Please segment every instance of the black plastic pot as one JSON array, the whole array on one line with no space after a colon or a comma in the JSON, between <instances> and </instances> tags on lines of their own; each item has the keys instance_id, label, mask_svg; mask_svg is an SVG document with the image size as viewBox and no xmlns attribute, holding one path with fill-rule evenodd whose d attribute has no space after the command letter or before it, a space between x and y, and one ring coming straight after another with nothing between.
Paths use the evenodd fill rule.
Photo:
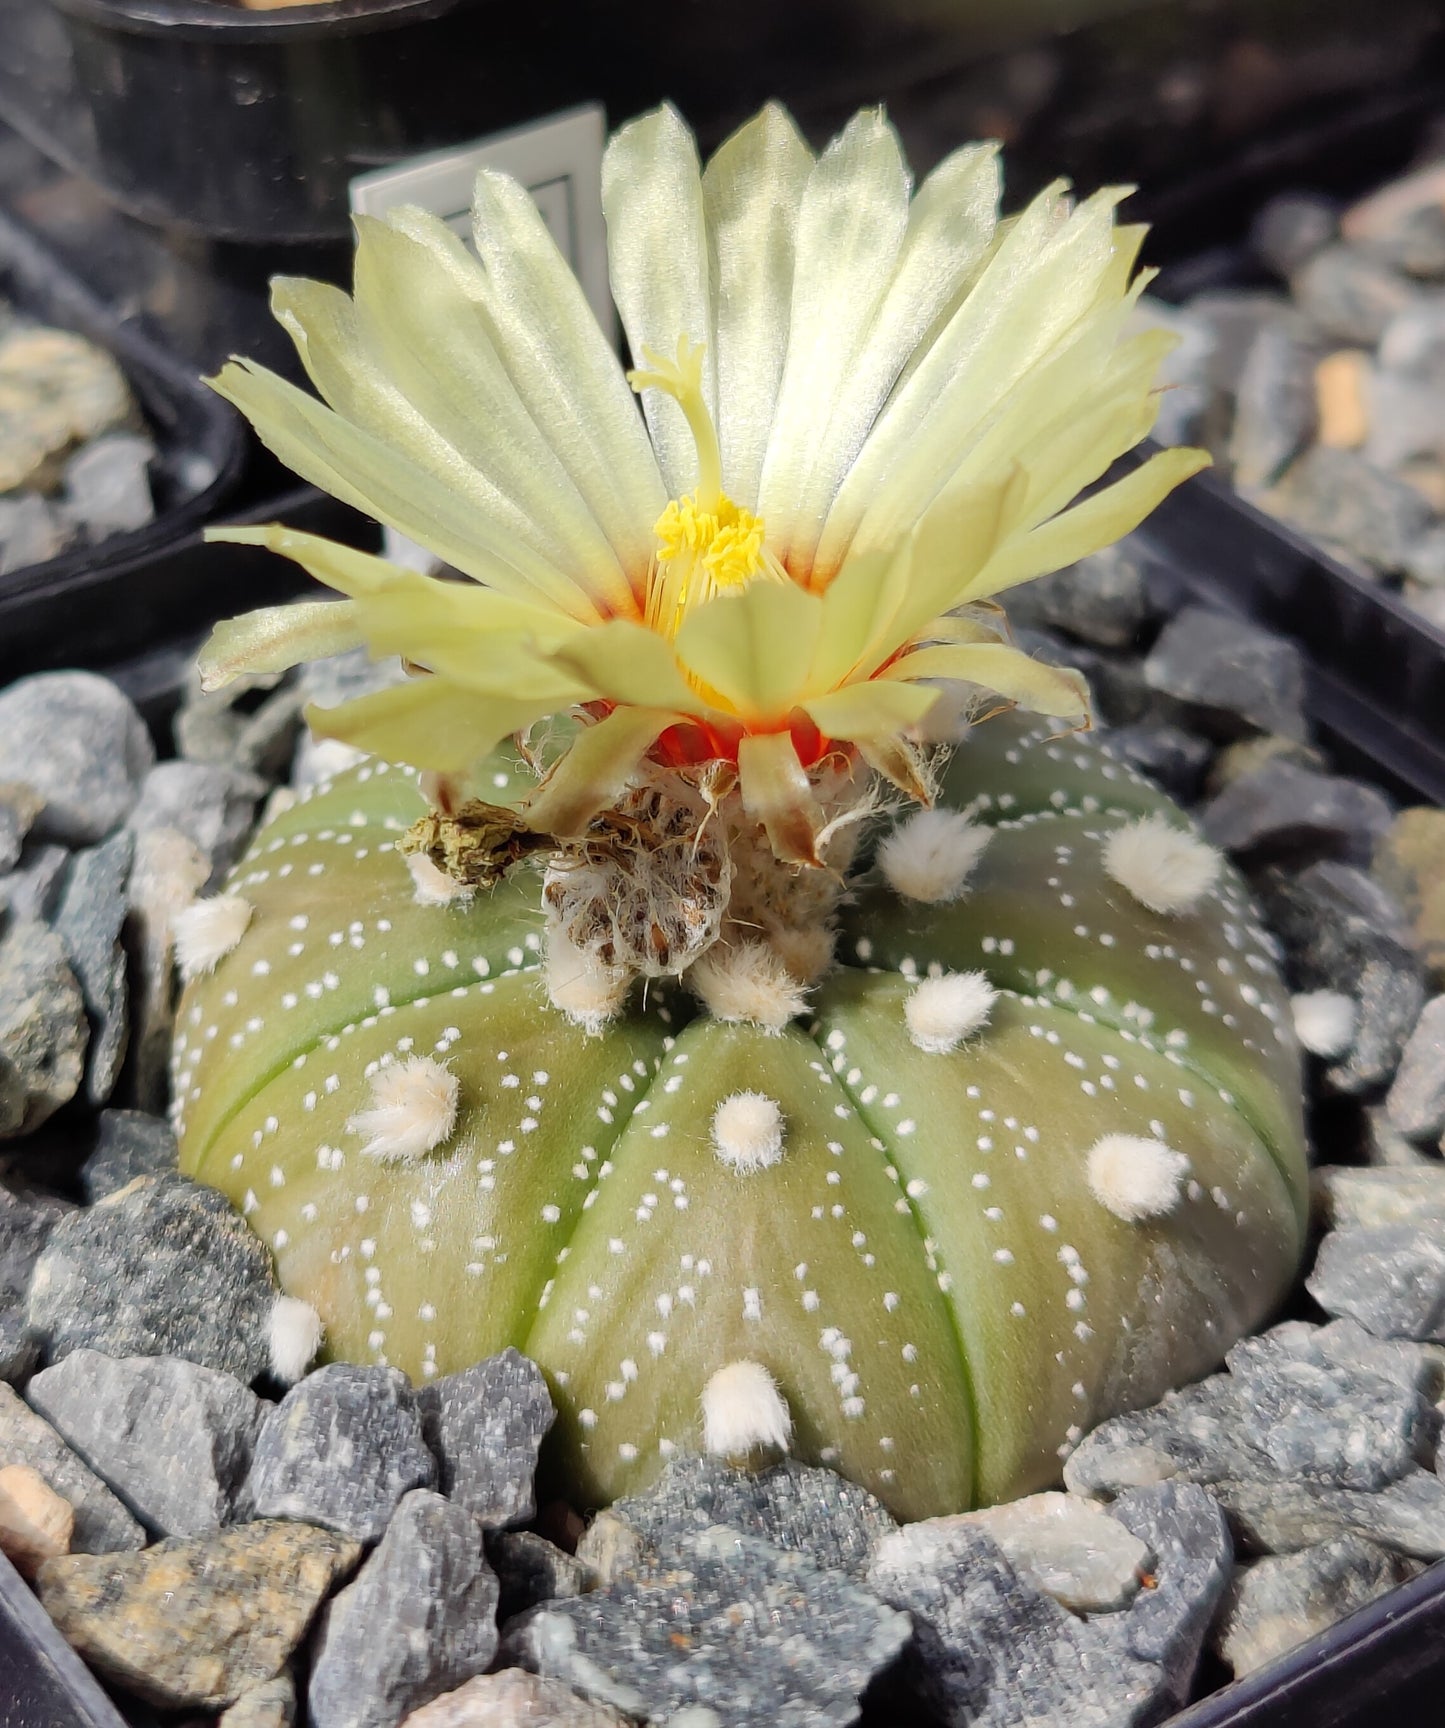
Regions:
<instances>
[{"instance_id":1,"label":"black plastic pot","mask_svg":"<svg viewBox=\"0 0 1445 1728\"><path fill-rule=\"evenodd\" d=\"M23 228L0 212L0 296L40 321L77 332L111 353L122 368L141 406L159 453L149 469L157 512L150 524L0 577L0 641L4 641L4 616L61 587L84 593L99 571L148 567L165 549L213 516L238 479L244 461L245 441L239 417L165 350L95 296Z\"/></svg>"},{"instance_id":2,"label":"black plastic pot","mask_svg":"<svg viewBox=\"0 0 1445 1728\"><path fill-rule=\"evenodd\" d=\"M0 0L0 116L55 160L95 183L122 208L151 223L179 224L219 238L279 242L339 237L347 231L347 184L358 172L545 113L581 99L581 84L566 71L566 5L546 11L489 0L337 0L258 12L223 0Z\"/></svg>"}]
</instances>

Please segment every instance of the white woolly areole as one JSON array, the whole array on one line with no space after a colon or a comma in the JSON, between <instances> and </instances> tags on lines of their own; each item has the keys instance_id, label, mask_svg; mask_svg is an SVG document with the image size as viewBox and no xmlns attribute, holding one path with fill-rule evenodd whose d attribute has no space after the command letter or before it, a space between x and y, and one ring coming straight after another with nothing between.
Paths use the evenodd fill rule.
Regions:
<instances>
[{"instance_id":1,"label":"white woolly areole","mask_svg":"<svg viewBox=\"0 0 1445 1728\"><path fill-rule=\"evenodd\" d=\"M687 982L713 1016L723 1021L755 1023L770 1031L779 1031L806 1009L806 988L788 970L780 956L769 946L759 940L732 944L716 943L687 972Z\"/></svg>"},{"instance_id":2,"label":"white woolly areole","mask_svg":"<svg viewBox=\"0 0 1445 1728\"><path fill-rule=\"evenodd\" d=\"M925 1052L942 1054L953 1051L965 1040L981 1030L988 1020L998 995L985 973L976 970L927 978L918 984L904 1003L904 1014L910 1038L914 1045Z\"/></svg>"},{"instance_id":3,"label":"white woolly areole","mask_svg":"<svg viewBox=\"0 0 1445 1728\"><path fill-rule=\"evenodd\" d=\"M1312 1054L1327 1059L1339 1058L1348 1052L1354 1041L1357 1022L1357 1005L1352 996L1328 989L1296 994L1290 1000L1295 1033L1302 1047Z\"/></svg>"},{"instance_id":4,"label":"white woolly areole","mask_svg":"<svg viewBox=\"0 0 1445 1728\"><path fill-rule=\"evenodd\" d=\"M977 824L961 812L941 809L919 810L896 827L878 847L878 862L889 885L905 899L926 903L948 902L961 897L969 878L992 837L991 829Z\"/></svg>"},{"instance_id":5,"label":"white woolly areole","mask_svg":"<svg viewBox=\"0 0 1445 1728\"><path fill-rule=\"evenodd\" d=\"M573 943L559 924L551 923L548 930L544 972L550 1002L590 1036L599 1035L620 1010L626 998L631 978L623 967L607 965L595 955Z\"/></svg>"},{"instance_id":6,"label":"white woolly areole","mask_svg":"<svg viewBox=\"0 0 1445 1728\"><path fill-rule=\"evenodd\" d=\"M449 1138L456 1124L459 1090L457 1077L430 1056L415 1056L379 1069L372 1078L372 1106L350 1117L347 1130L364 1138L361 1154L387 1161L414 1161Z\"/></svg>"},{"instance_id":7,"label":"white woolly areole","mask_svg":"<svg viewBox=\"0 0 1445 1728\"><path fill-rule=\"evenodd\" d=\"M237 894L221 894L210 898L196 901L175 915L172 928L182 974L188 980L200 974L211 972L219 961L238 945L254 914L252 904Z\"/></svg>"},{"instance_id":8,"label":"white woolly areole","mask_svg":"<svg viewBox=\"0 0 1445 1728\"><path fill-rule=\"evenodd\" d=\"M1217 880L1221 862L1220 853L1193 833L1176 827L1159 813L1137 819L1112 832L1103 845L1103 862L1108 875L1148 909L1163 915L1173 916L1192 911Z\"/></svg>"},{"instance_id":9,"label":"white woolly areole","mask_svg":"<svg viewBox=\"0 0 1445 1728\"><path fill-rule=\"evenodd\" d=\"M282 1383L290 1385L301 1378L319 1350L324 1332L322 1321L316 1309L310 1303L282 1294L274 1301L269 1322L269 1352L271 1372Z\"/></svg>"},{"instance_id":10,"label":"white woolly areole","mask_svg":"<svg viewBox=\"0 0 1445 1728\"><path fill-rule=\"evenodd\" d=\"M1087 1174L1090 1187L1098 1202L1122 1221L1135 1222L1168 1214L1178 1203L1189 1160L1159 1140L1124 1134L1109 1134L1098 1140L1087 1155Z\"/></svg>"},{"instance_id":11,"label":"white woolly areole","mask_svg":"<svg viewBox=\"0 0 1445 1728\"><path fill-rule=\"evenodd\" d=\"M713 1147L720 1160L738 1172L751 1173L776 1164L783 1156L784 1123L781 1109L776 1101L759 1092L743 1091L732 1095L719 1103L714 1114L712 1126Z\"/></svg>"},{"instance_id":12,"label":"white woolly areole","mask_svg":"<svg viewBox=\"0 0 1445 1728\"><path fill-rule=\"evenodd\" d=\"M766 1445L786 1450L793 1423L786 1403L769 1371L756 1361L740 1360L727 1365L711 1375L702 1394L705 1451L715 1456L730 1457L746 1454L757 1446Z\"/></svg>"},{"instance_id":13,"label":"white woolly areole","mask_svg":"<svg viewBox=\"0 0 1445 1728\"><path fill-rule=\"evenodd\" d=\"M406 864L415 888L414 899L418 904L436 906L445 905L472 898L472 890L468 885L457 880L441 869L422 853L406 854Z\"/></svg>"}]
</instances>

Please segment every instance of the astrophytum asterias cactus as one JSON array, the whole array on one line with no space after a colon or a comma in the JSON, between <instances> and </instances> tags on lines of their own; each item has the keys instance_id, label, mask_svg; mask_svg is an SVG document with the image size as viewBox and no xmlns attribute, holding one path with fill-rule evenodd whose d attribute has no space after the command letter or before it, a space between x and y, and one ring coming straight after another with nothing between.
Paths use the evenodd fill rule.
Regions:
<instances>
[{"instance_id":1,"label":"astrophytum asterias cactus","mask_svg":"<svg viewBox=\"0 0 1445 1728\"><path fill-rule=\"evenodd\" d=\"M1057 187L1002 224L993 151L959 151L910 198L895 138L878 115L861 115L815 162L780 110L765 110L700 173L688 134L667 109L622 131L603 172L614 282L648 422L524 195L488 173L477 189L478 261L416 211L362 226L355 299L310 283L278 286L280 310L327 405L238 364L220 382L292 465L432 548L454 571L433 579L278 528L250 531L349 596L223 624L202 659L211 682L363 642L419 675L312 721L370 755L265 827L219 897L186 914L174 1092L184 1168L230 1193L274 1252L284 1287L317 1310L331 1354L435 1376L513 1343L543 1364L560 1406L550 1462L575 1499L595 1503L636 1486L678 1448L832 1462L911 1517L1042 1486L1087 1425L1206 1370L1286 1289L1302 1242L1304 1162L1297 1061L1282 988L1239 881L1159 792L1070 730L1088 722L1083 684L1014 648L991 596L1126 532L1199 458L1174 452L1073 503L1151 424L1159 338L1125 333L1138 232L1112 226L1113 193L1073 207Z\"/></svg>"}]
</instances>

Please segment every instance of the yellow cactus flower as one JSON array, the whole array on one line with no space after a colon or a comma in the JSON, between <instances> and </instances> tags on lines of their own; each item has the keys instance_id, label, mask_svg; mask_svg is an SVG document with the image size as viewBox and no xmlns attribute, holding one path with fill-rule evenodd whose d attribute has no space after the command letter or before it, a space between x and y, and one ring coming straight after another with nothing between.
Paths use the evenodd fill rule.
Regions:
<instances>
[{"instance_id":1,"label":"yellow cactus flower","mask_svg":"<svg viewBox=\"0 0 1445 1728\"><path fill-rule=\"evenodd\" d=\"M323 402L247 361L230 362L215 382L280 458L310 481L428 547L453 573L436 579L284 527L220 530L214 538L267 545L348 598L267 610L219 626L202 661L210 684L363 643L428 675L312 716L314 729L372 752L459 779L503 737L565 710L586 720L527 806L527 823L547 835L575 835L621 791L640 763L735 763L743 807L786 861L812 863L825 818L809 770L854 754L914 795L925 789L914 740L944 680L959 680L1067 724L1087 723L1087 690L1076 674L1039 664L1008 642L992 597L1113 542L1207 458L1171 449L1075 503L1152 426L1165 334L1127 334L1142 229L1114 224L1121 188L1074 203L1060 182L1002 221L998 158L990 143L958 149L913 192L897 136L880 111L862 111L816 159L783 109L768 105L701 167L691 134L669 106L627 125L610 142L602 169L612 288L638 370L625 373L525 190L501 173L481 171L474 206L475 257L442 222L412 208L360 220L354 296L309 280L277 279L273 301Z\"/></svg>"}]
</instances>

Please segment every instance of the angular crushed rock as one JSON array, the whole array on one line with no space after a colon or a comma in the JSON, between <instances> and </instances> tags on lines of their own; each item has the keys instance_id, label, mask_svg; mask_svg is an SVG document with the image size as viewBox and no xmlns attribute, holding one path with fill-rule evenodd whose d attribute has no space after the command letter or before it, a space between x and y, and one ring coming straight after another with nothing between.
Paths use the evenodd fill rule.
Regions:
<instances>
[{"instance_id":1,"label":"angular crushed rock","mask_svg":"<svg viewBox=\"0 0 1445 1728\"><path fill-rule=\"evenodd\" d=\"M161 1708L220 1710L277 1675L299 1645L320 1603L360 1557L358 1545L332 1533L295 1522L261 1521L231 1528L202 1539L161 1541L139 1554L66 1557L45 1562L36 1581L41 1603L67 1641L99 1674Z\"/></svg>"},{"instance_id":2,"label":"angular crushed rock","mask_svg":"<svg viewBox=\"0 0 1445 1728\"><path fill-rule=\"evenodd\" d=\"M1301 1470L1322 1487L1374 1491L1409 1474L1433 1444L1436 1424L1427 1395L1436 1383L1437 1369L1424 1351L1373 1338L1346 1319L1321 1328L1293 1321L1236 1345L1227 1359L1231 1371L1169 1394L1155 1406L1108 1420L1086 1436L1065 1465L1065 1482L1075 1493L1108 1495L1170 1479L1212 1484L1220 1481L1285 1482Z\"/></svg>"},{"instance_id":3,"label":"angular crushed rock","mask_svg":"<svg viewBox=\"0 0 1445 1728\"><path fill-rule=\"evenodd\" d=\"M292 1728L297 1712L297 1699L295 1683L288 1671L244 1693L217 1718L217 1728Z\"/></svg>"},{"instance_id":4,"label":"angular crushed rock","mask_svg":"<svg viewBox=\"0 0 1445 1728\"><path fill-rule=\"evenodd\" d=\"M215 889L242 851L253 826L257 804L266 794L268 784L257 776L227 764L175 760L159 763L146 775L137 804L128 816L128 826L136 832L165 828L180 832L195 846L207 862L209 873L204 891Z\"/></svg>"},{"instance_id":5,"label":"angular crushed rock","mask_svg":"<svg viewBox=\"0 0 1445 1728\"><path fill-rule=\"evenodd\" d=\"M86 1094L92 1104L102 1104L110 1096L126 1053L128 1037L127 961L120 939L127 909L127 888L134 852L134 837L124 829L100 845L75 854L53 918L53 926L62 939L72 971L80 985L92 1028L86 1071Z\"/></svg>"},{"instance_id":6,"label":"angular crushed rock","mask_svg":"<svg viewBox=\"0 0 1445 1728\"><path fill-rule=\"evenodd\" d=\"M988 1534L1021 1579L1041 1589L1075 1613L1118 1610L1138 1592L1141 1576L1152 1569L1154 1557L1148 1546L1102 1508L1076 1495L1047 1492L951 1517L929 1519L912 1526L913 1539L922 1553L929 1537L944 1547L957 1526L971 1526Z\"/></svg>"},{"instance_id":7,"label":"angular crushed rock","mask_svg":"<svg viewBox=\"0 0 1445 1728\"><path fill-rule=\"evenodd\" d=\"M1225 1595L1211 1644L1237 1677L1253 1672L1419 1573L1420 1565L1358 1536L1348 1535L1287 1555L1264 1558L1238 1571Z\"/></svg>"},{"instance_id":8,"label":"angular crushed rock","mask_svg":"<svg viewBox=\"0 0 1445 1728\"><path fill-rule=\"evenodd\" d=\"M36 1264L30 1296L30 1319L52 1361L82 1347L114 1356L177 1355L249 1382L269 1366L269 1319L277 1292L268 1251L220 1193L176 1175L140 1178L92 1206L72 1212L57 1225Z\"/></svg>"},{"instance_id":9,"label":"angular crushed rock","mask_svg":"<svg viewBox=\"0 0 1445 1728\"><path fill-rule=\"evenodd\" d=\"M417 1710L407 1718L402 1728L631 1728L631 1721L615 1710L586 1699L558 1681L512 1668L475 1678Z\"/></svg>"},{"instance_id":10,"label":"angular crushed rock","mask_svg":"<svg viewBox=\"0 0 1445 1728\"><path fill-rule=\"evenodd\" d=\"M1322 1240L1306 1287L1328 1314L1349 1316L1381 1338L1445 1341L1445 1234L1438 1221L1331 1230Z\"/></svg>"},{"instance_id":11,"label":"angular crushed rock","mask_svg":"<svg viewBox=\"0 0 1445 1728\"><path fill-rule=\"evenodd\" d=\"M164 1536L198 1535L230 1522L267 1406L235 1378L175 1357L112 1358L91 1350L78 1350L31 1379L25 1395L84 1461L110 1486L151 1531Z\"/></svg>"},{"instance_id":12,"label":"angular crushed rock","mask_svg":"<svg viewBox=\"0 0 1445 1728\"><path fill-rule=\"evenodd\" d=\"M951 1728L1020 1728L1040 1722L1068 1722L1071 1728L1125 1728L1156 1719L1163 1674L1156 1666L1133 1659L1097 1627L1126 1617L1106 1615L1101 1622L1084 1621L1068 1613L1052 1597L1018 1576L990 1537L976 1527L958 1525L941 1545L915 1535L917 1525L904 1527L880 1543L867 1577L870 1587L892 1605L912 1615L916 1638L906 1674L898 1676ZM894 1720L906 1720L904 1698L895 1702Z\"/></svg>"},{"instance_id":13,"label":"angular crushed rock","mask_svg":"<svg viewBox=\"0 0 1445 1728\"><path fill-rule=\"evenodd\" d=\"M862 1579L874 1543L898 1527L888 1511L868 1491L827 1469L809 1467L791 1459L758 1473L736 1469L708 1455L688 1455L672 1459L655 1484L642 1494L618 1500L610 1511L648 1541L662 1548L675 1535L723 1524L760 1538L782 1550L804 1554L818 1566Z\"/></svg>"},{"instance_id":14,"label":"angular crushed rock","mask_svg":"<svg viewBox=\"0 0 1445 1728\"><path fill-rule=\"evenodd\" d=\"M541 1369L514 1349L510 1348L467 1369L438 1379L416 1390L426 1440L438 1460L440 1492L468 1509L489 1530L527 1521L536 1511L533 1484L539 1448L556 1415Z\"/></svg>"},{"instance_id":15,"label":"angular crushed rock","mask_svg":"<svg viewBox=\"0 0 1445 1728\"><path fill-rule=\"evenodd\" d=\"M64 943L46 924L19 919L0 935L0 1139L29 1134L76 1094L83 1076L89 1031L81 989L68 965Z\"/></svg>"},{"instance_id":16,"label":"angular crushed rock","mask_svg":"<svg viewBox=\"0 0 1445 1728\"><path fill-rule=\"evenodd\" d=\"M1423 1560L1445 1557L1445 1480L1419 1467L1374 1493L1333 1488L1301 1479L1282 1482L1212 1482L1209 1490L1223 1505L1238 1542L1254 1553L1288 1553L1347 1534L1362 1535L1397 1552Z\"/></svg>"},{"instance_id":17,"label":"angular crushed rock","mask_svg":"<svg viewBox=\"0 0 1445 1728\"><path fill-rule=\"evenodd\" d=\"M175 1173L179 1156L174 1132L163 1119L137 1110L107 1110L100 1112L97 1145L81 1167L78 1177L87 1202L94 1203L126 1186L140 1176L156 1176Z\"/></svg>"},{"instance_id":18,"label":"angular crushed rock","mask_svg":"<svg viewBox=\"0 0 1445 1728\"><path fill-rule=\"evenodd\" d=\"M329 1364L302 1379L269 1414L259 1434L245 1491L256 1518L298 1518L369 1543L382 1537L402 1497L411 1489L432 1487L437 1478L437 1463L425 1442L415 1398L405 1376L393 1368Z\"/></svg>"},{"instance_id":19,"label":"angular crushed rock","mask_svg":"<svg viewBox=\"0 0 1445 1728\"><path fill-rule=\"evenodd\" d=\"M1117 1637L1128 1657L1157 1666L1162 1674L1165 1694L1178 1706L1188 1700L1205 1637L1219 1601L1230 1579L1233 1546L1225 1516L1212 1494L1198 1485L1170 1482L1125 1492L1106 1510L1152 1551L1156 1559L1152 1587L1138 1592L1124 1614L1093 1622L1106 1634Z\"/></svg>"},{"instance_id":20,"label":"angular crushed rock","mask_svg":"<svg viewBox=\"0 0 1445 1728\"><path fill-rule=\"evenodd\" d=\"M532 1606L558 1598L581 1595L599 1583L598 1573L582 1559L569 1554L532 1531L496 1531L487 1533L485 1545L487 1559L498 1579L500 1595L496 1613L499 1625Z\"/></svg>"},{"instance_id":21,"label":"angular crushed rock","mask_svg":"<svg viewBox=\"0 0 1445 1728\"><path fill-rule=\"evenodd\" d=\"M146 1534L123 1504L65 1443L51 1425L33 1412L10 1386L0 1384L0 1458L9 1463L28 1465L39 1473L49 1487L73 1507L75 1518L71 1547L75 1553L98 1554L142 1548Z\"/></svg>"},{"instance_id":22,"label":"angular crushed rock","mask_svg":"<svg viewBox=\"0 0 1445 1728\"><path fill-rule=\"evenodd\" d=\"M635 1570L600 1591L534 1608L509 1624L503 1643L505 1660L554 1678L630 1715L663 1719L692 1707L712 1710L732 1728L819 1728L855 1721L859 1697L872 1678L893 1663L910 1638L910 1621L843 1575L734 1529L718 1525L679 1533L662 1548L644 1550Z\"/></svg>"},{"instance_id":23,"label":"angular crushed rock","mask_svg":"<svg viewBox=\"0 0 1445 1728\"><path fill-rule=\"evenodd\" d=\"M307 1698L312 1728L393 1728L412 1710L486 1670L497 1647L497 1582L482 1554L482 1530L470 1512L434 1493L419 1489L403 1496L382 1540L356 1576L324 1609L316 1635Z\"/></svg>"},{"instance_id":24,"label":"angular crushed rock","mask_svg":"<svg viewBox=\"0 0 1445 1728\"><path fill-rule=\"evenodd\" d=\"M1325 1165L1313 1171L1311 1181L1313 1208L1320 1221L1330 1229L1341 1230L1356 1226L1368 1228L1395 1224L1445 1222L1445 1164L1433 1159L1421 1165L1403 1168L1369 1168Z\"/></svg>"},{"instance_id":25,"label":"angular crushed rock","mask_svg":"<svg viewBox=\"0 0 1445 1728\"><path fill-rule=\"evenodd\" d=\"M130 700L110 681L84 671L61 671L21 679L0 694L0 780L30 785L45 801L32 832L38 837L72 846L98 843L119 827L137 799L141 779L154 762L154 749L143 721Z\"/></svg>"},{"instance_id":26,"label":"angular crushed rock","mask_svg":"<svg viewBox=\"0 0 1445 1728\"><path fill-rule=\"evenodd\" d=\"M1238 617L1197 606L1186 606L1166 624L1144 664L1144 676L1150 687L1178 701L1199 729L1227 739L1251 730L1279 733L1295 739L1305 738L1303 656L1294 644Z\"/></svg>"},{"instance_id":27,"label":"angular crushed rock","mask_svg":"<svg viewBox=\"0 0 1445 1728\"><path fill-rule=\"evenodd\" d=\"M1414 1140L1438 1142L1445 1129L1445 994L1428 1001L1405 1045L1397 1073L1385 1101L1390 1121L1401 1133Z\"/></svg>"},{"instance_id":28,"label":"angular crushed rock","mask_svg":"<svg viewBox=\"0 0 1445 1728\"><path fill-rule=\"evenodd\" d=\"M1201 811L1200 822L1207 839L1225 851L1255 861L1285 856L1331 856L1362 864L1369 863L1375 839L1389 828L1393 812L1387 799L1372 786L1345 777L1320 774L1278 757L1235 779Z\"/></svg>"}]
</instances>

